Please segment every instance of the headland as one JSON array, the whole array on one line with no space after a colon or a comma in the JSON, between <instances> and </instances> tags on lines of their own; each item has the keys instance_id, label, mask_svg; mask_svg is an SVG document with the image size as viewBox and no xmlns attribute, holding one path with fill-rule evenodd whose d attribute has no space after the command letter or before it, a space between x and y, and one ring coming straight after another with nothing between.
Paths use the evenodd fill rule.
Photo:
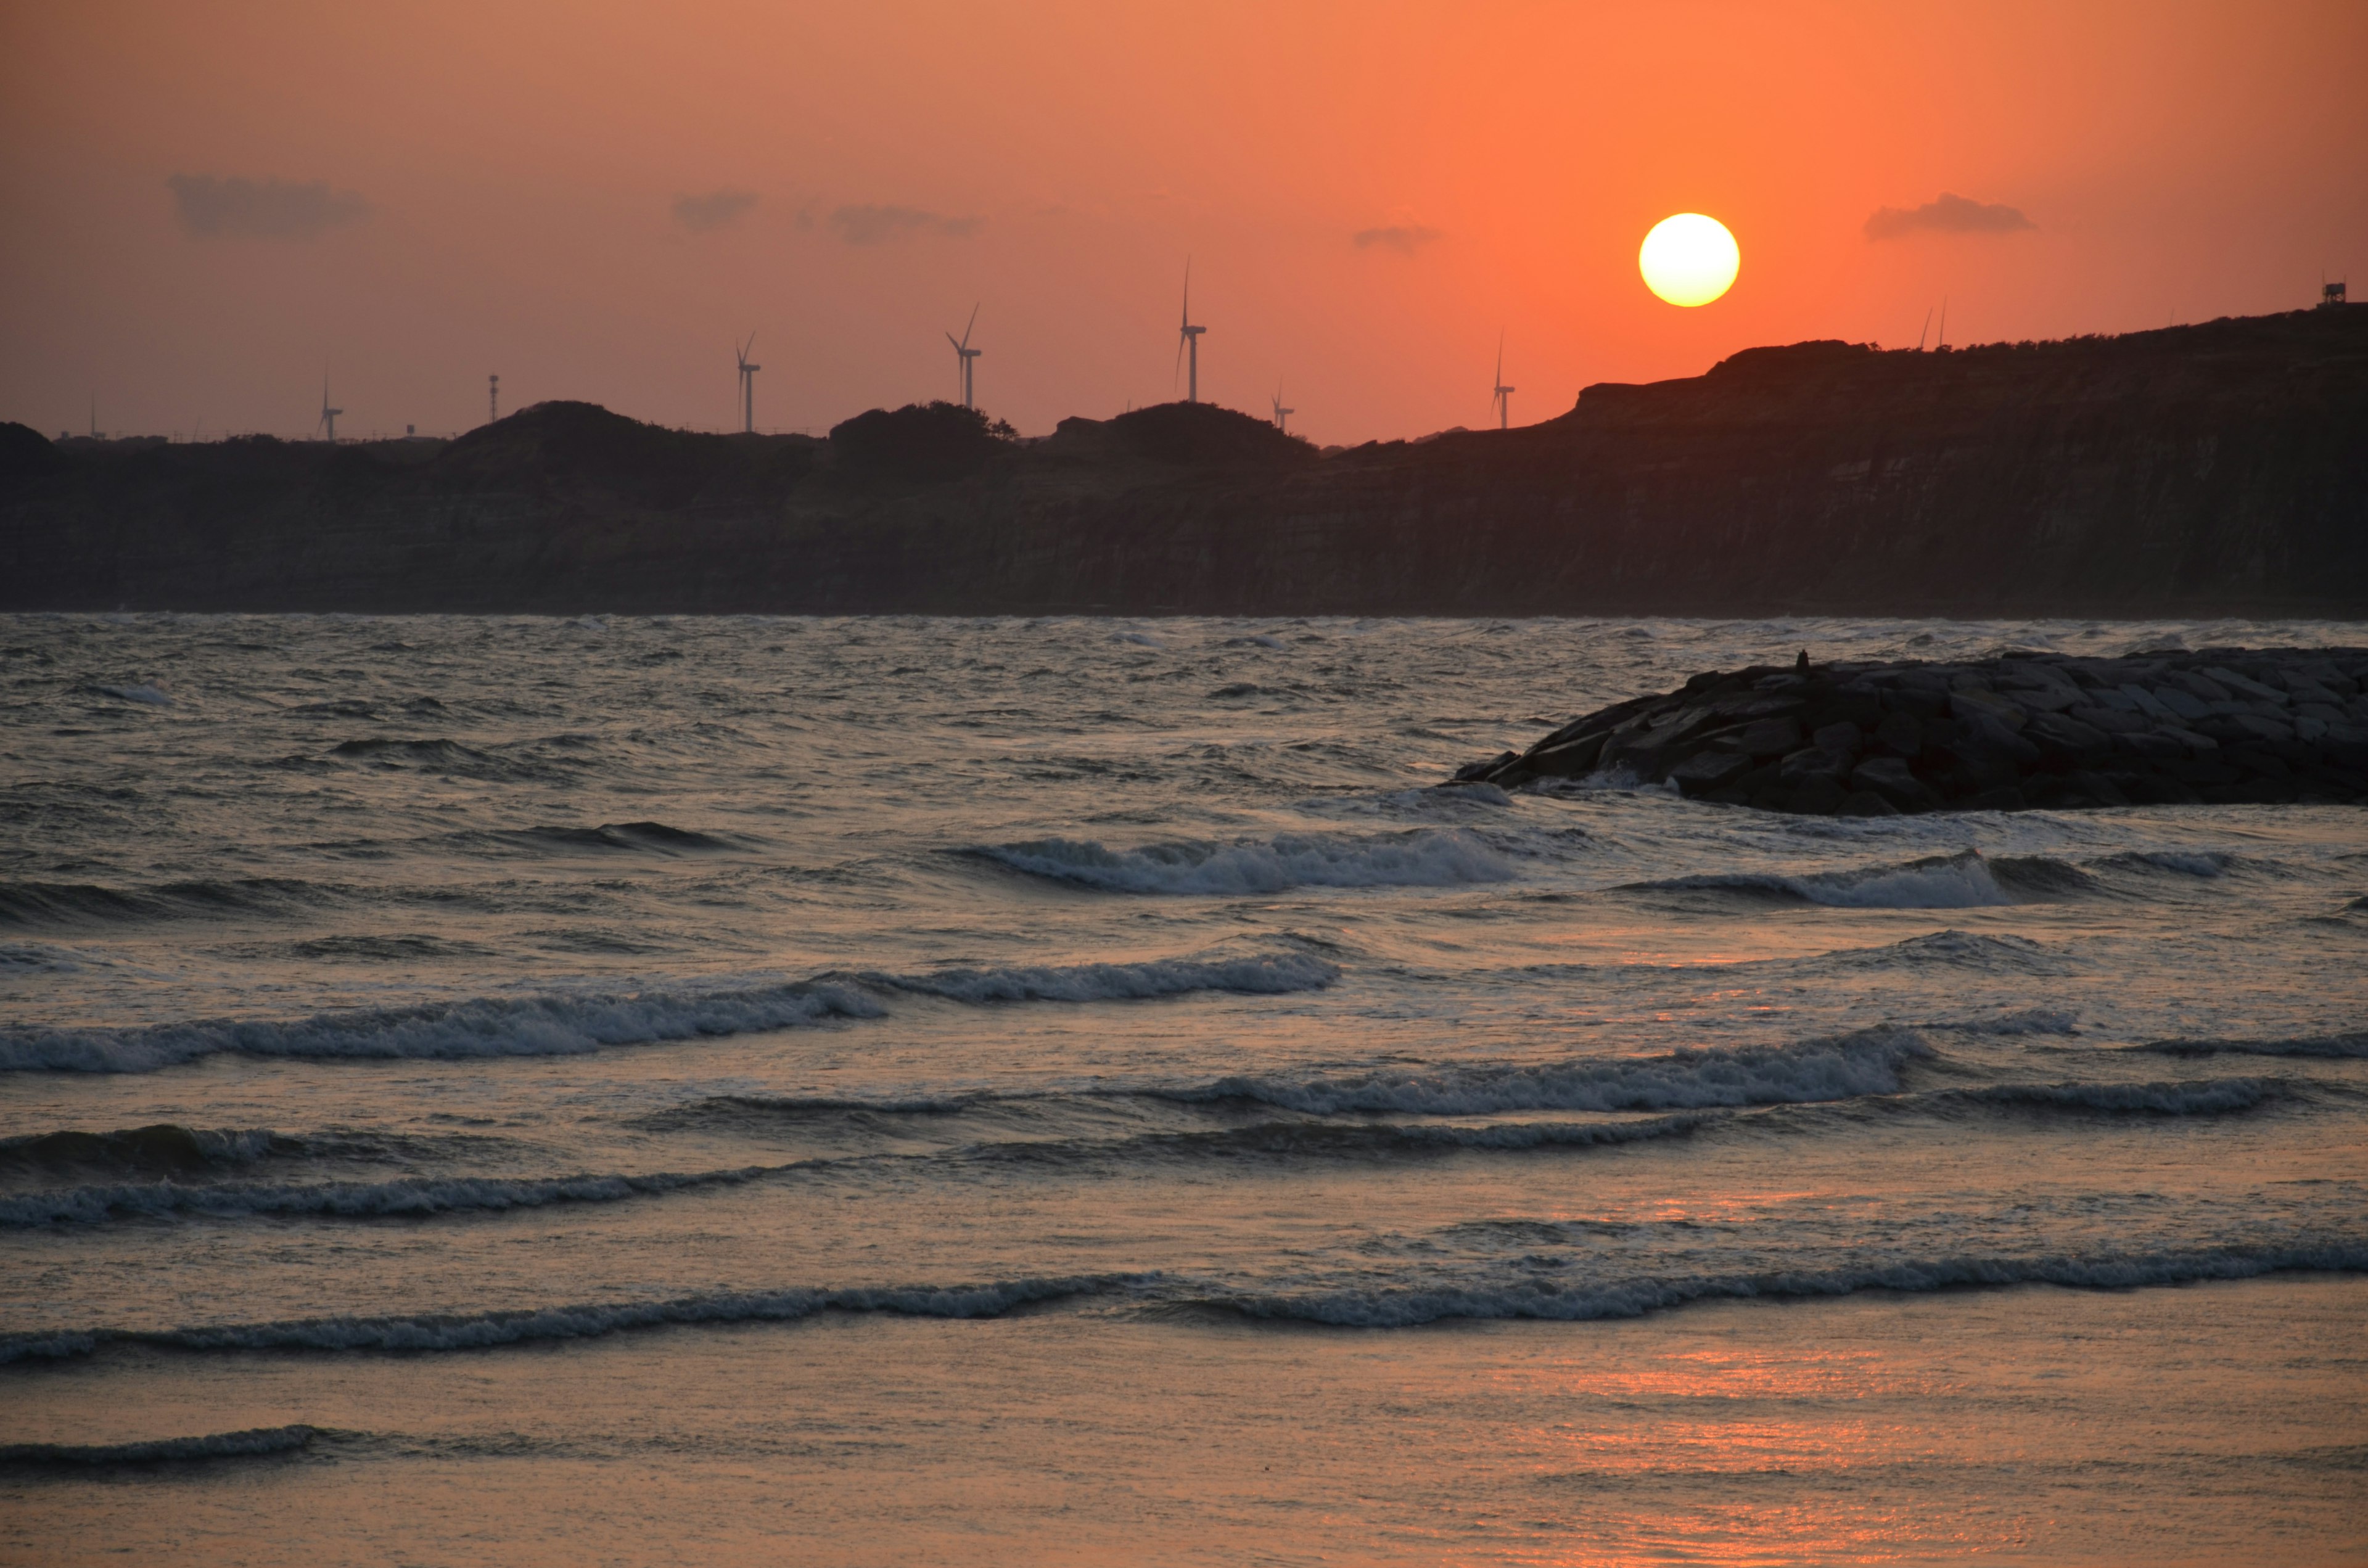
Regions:
<instances>
[{"instance_id":1,"label":"headland","mask_svg":"<svg viewBox=\"0 0 2368 1568\"><path fill-rule=\"evenodd\" d=\"M1740 351L1698 378L1588 387L1566 414L1533 426L1322 451L1258 420L1208 404L1165 404L1019 441L970 411L940 403L863 414L821 437L706 435L644 425L586 403L543 403L445 443L51 443L23 426L0 426L0 608L298 611L1564 615L2351 616L2368 614L2368 308L2226 320L2138 334L1924 353L1825 341Z\"/></svg>"}]
</instances>

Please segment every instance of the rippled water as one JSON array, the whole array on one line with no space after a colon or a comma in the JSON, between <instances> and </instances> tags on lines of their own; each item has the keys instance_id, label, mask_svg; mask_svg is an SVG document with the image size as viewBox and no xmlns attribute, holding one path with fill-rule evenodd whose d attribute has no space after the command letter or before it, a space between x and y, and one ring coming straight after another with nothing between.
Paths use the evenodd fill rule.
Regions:
<instances>
[{"instance_id":1,"label":"rippled water","mask_svg":"<svg viewBox=\"0 0 2368 1568\"><path fill-rule=\"evenodd\" d=\"M2359 625L1304 621L0 618L0 1544L60 1562L126 1548L295 1562L499 1556L506 1561L1775 1561L2225 1559L2271 1542L2299 1562L2367 1550L2368 821L2354 808L2192 808L1852 820L1771 817L1596 784L1531 794L1429 786L1553 722L1713 667L1821 658L2368 642Z\"/></svg>"}]
</instances>

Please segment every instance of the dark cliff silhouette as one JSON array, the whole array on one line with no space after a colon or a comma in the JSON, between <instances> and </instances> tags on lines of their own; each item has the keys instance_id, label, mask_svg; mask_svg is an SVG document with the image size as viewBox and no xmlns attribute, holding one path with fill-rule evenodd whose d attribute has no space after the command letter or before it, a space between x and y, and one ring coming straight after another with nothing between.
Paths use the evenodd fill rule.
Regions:
<instances>
[{"instance_id":1,"label":"dark cliff silhouette","mask_svg":"<svg viewBox=\"0 0 2368 1568\"><path fill-rule=\"evenodd\" d=\"M448 443L320 444L250 439L194 446L47 441L20 426L0 431L0 607L18 608L1035 613L1755 614L2368 614L2368 310L2328 310L2094 338L1917 354L1827 342L1742 351L1696 379L1588 388L1570 413L1536 426L1319 452L1261 421L1205 404L1167 404L1021 441L971 411L941 403L860 415L822 437L703 435L648 426L586 403L541 403Z\"/></svg>"}]
</instances>

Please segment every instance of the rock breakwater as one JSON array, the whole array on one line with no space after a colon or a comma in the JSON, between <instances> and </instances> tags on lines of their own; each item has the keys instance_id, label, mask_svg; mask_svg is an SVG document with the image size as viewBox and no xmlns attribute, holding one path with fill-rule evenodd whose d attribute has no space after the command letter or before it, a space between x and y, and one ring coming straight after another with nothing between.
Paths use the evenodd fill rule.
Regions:
<instances>
[{"instance_id":1,"label":"rock breakwater","mask_svg":"<svg viewBox=\"0 0 2368 1568\"><path fill-rule=\"evenodd\" d=\"M2169 803L2368 802L2368 649L2298 650L2205 649L2096 659L2023 652L1973 662L1808 663L1697 675L1677 692L1636 698L1563 725L1529 748L1463 767L1452 782L1517 787L1546 779L1595 778L1673 786L1689 798L1800 814L1883 815L1931 811L2052 809Z\"/></svg>"}]
</instances>

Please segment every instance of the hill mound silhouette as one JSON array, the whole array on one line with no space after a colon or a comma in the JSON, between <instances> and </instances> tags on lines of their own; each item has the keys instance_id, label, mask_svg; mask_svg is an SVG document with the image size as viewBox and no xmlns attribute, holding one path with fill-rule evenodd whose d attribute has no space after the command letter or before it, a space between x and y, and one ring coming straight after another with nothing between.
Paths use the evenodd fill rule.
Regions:
<instances>
[{"instance_id":1,"label":"hill mound silhouette","mask_svg":"<svg viewBox=\"0 0 2368 1568\"><path fill-rule=\"evenodd\" d=\"M830 449L843 477L855 480L928 483L970 476L1011 449L1010 427L994 423L975 409L939 400L889 410L872 409L832 427L828 437Z\"/></svg>"},{"instance_id":2,"label":"hill mound silhouette","mask_svg":"<svg viewBox=\"0 0 2368 1568\"><path fill-rule=\"evenodd\" d=\"M437 488L598 492L649 506L685 506L714 494L739 494L796 482L812 465L813 441L796 437L740 437L686 431L640 422L588 402L559 400L539 403L449 442L428 467Z\"/></svg>"},{"instance_id":3,"label":"hill mound silhouette","mask_svg":"<svg viewBox=\"0 0 2368 1568\"><path fill-rule=\"evenodd\" d=\"M1318 457L1315 449L1304 439L1286 434L1269 422L1211 403L1178 402L1134 410L1103 422L1074 417L1062 421L1047 445L1058 455L1129 457L1186 467L1216 469L1278 469L1311 462Z\"/></svg>"}]
</instances>

